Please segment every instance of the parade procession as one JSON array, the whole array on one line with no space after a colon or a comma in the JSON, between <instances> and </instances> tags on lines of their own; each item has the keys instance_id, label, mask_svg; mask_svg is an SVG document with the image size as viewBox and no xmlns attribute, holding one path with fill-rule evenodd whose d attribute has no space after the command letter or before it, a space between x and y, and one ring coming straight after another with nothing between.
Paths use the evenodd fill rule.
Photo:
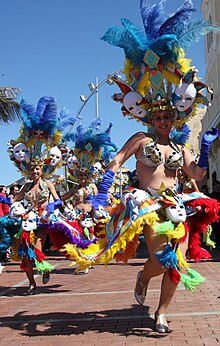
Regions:
<instances>
[{"instance_id":1,"label":"parade procession","mask_svg":"<svg viewBox=\"0 0 220 346\"><path fill-rule=\"evenodd\" d=\"M28 92L19 85L15 87L0 86L0 122L2 137L8 136L0 152L8 158L3 160L0 189L0 298L3 305L0 321L2 332L2 344L22 345L43 342L47 345L61 345L65 342L87 345L137 345L142 342L151 345L213 345L220 342L219 318L220 278L220 189L218 101L219 86L215 79L219 74L219 65L214 69L220 47L220 9L218 1L198 1L204 14L191 0L176 1L170 13L171 0L148 1L134 0L139 12L135 21L126 18L127 12L114 11L114 18L122 22L112 27L110 11L103 19L104 30L97 39L110 57L116 72L108 73L103 81L89 84L90 92L88 97L81 95L82 106L77 110L62 103L69 95L66 89L64 98L59 96L59 88L64 91L65 83L50 89L36 82L34 95L41 95L33 101L30 83ZM81 68L74 67L75 84L90 72L89 59L94 63L89 46L90 29L85 31L88 43L83 40L88 63ZM206 62L210 48L215 44L215 55L211 56L205 74L197 66L201 61L197 46L201 40L206 40ZM113 106L110 116L99 116L99 90L104 84L107 91L107 102ZM70 54L67 46L60 53L58 44L56 49L62 69L66 68ZM109 61L99 56L96 61L97 76L103 64ZM74 38L78 33L72 32L72 41L76 55L80 53ZM48 51L57 38L53 34L47 42ZM206 17L210 5L217 18ZM193 50L197 51L198 62L190 57ZM93 102L95 98L96 112L87 106ZM21 39L25 52L27 42ZM79 96L71 91L71 99ZM117 68L114 55L121 65ZM24 11L32 10L30 4ZM70 25L67 18L63 25ZM108 5L103 4L102 13ZM209 303L212 311L206 310ZM76 14L78 5L74 4ZM30 47L30 66L32 52Z\"/></svg>"}]
</instances>

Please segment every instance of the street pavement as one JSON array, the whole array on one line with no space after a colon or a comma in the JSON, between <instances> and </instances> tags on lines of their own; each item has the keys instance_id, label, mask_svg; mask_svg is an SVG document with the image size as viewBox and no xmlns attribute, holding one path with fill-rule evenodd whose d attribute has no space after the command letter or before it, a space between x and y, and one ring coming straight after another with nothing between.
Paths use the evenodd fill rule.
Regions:
<instances>
[{"instance_id":1,"label":"street pavement","mask_svg":"<svg viewBox=\"0 0 220 346\"><path fill-rule=\"evenodd\" d=\"M191 267L206 277L206 281L192 294L188 292L180 285L170 306L168 316L169 325L172 330L170 334L159 334L154 331L154 323L153 316L158 303L160 289L161 277L153 278L149 286L145 306L138 305L134 298L133 293L137 272L141 270L146 259L140 258L130 260L128 265L112 262L107 267L100 265L90 270L88 274L74 275L74 266L70 266L70 262L55 252L50 252L47 257L48 261L53 264L55 268L47 285L42 285L42 277L36 274L37 294L33 296L26 295L28 285L25 274L19 270L19 263L13 262L7 263L0 277L0 345L32 345L36 344L49 345L119 345L171 345L176 346L189 345L198 346L205 345L209 346L220 345L220 249L212 252L213 256L212 260L198 263L190 263Z\"/></svg>"}]
</instances>

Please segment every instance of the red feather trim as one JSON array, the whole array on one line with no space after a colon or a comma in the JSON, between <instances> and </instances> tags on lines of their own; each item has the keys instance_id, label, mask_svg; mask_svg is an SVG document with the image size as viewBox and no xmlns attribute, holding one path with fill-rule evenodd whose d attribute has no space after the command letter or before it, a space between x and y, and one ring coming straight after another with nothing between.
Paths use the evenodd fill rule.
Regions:
<instances>
[{"instance_id":1,"label":"red feather trim","mask_svg":"<svg viewBox=\"0 0 220 346\"><path fill-rule=\"evenodd\" d=\"M191 259L192 259L196 262L197 262L202 259L203 259L207 260L211 258L211 254L208 251L201 247L202 240L201 238L201 234L197 233L190 233L189 238L188 254L190 258Z\"/></svg>"},{"instance_id":2,"label":"red feather trim","mask_svg":"<svg viewBox=\"0 0 220 346\"><path fill-rule=\"evenodd\" d=\"M202 259L208 260L207 259L211 258L210 253L201 247L202 240L201 239L201 233L206 233L209 225L214 222L219 220L220 203L217 200L209 198L203 198L194 200L186 202L186 206L188 206L197 212L196 214L187 218L187 223L189 227L189 254L190 258L195 260L197 262Z\"/></svg>"},{"instance_id":3,"label":"red feather trim","mask_svg":"<svg viewBox=\"0 0 220 346\"><path fill-rule=\"evenodd\" d=\"M24 231L24 233L23 231L21 235L22 243L26 243L26 241L29 245L30 241L30 233L26 231Z\"/></svg>"},{"instance_id":4,"label":"red feather trim","mask_svg":"<svg viewBox=\"0 0 220 346\"><path fill-rule=\"evenodd\" d=\"M37 248L35 248L35 253L37 257L36 259L38 260L36 261L43 262L41 261L45 260L46 257L45 256L42 252L42 251Z\"/></svg>"},{"instance_id":5,"label":"red feather trim","mask_svg":"<svg viewBox=\"0 0 220 346\"><path fill-rule=\"evenodd\" d=\"M20 264L20 269L23 271L28 271L28 268L26 264L26 261L24 261L23 258Z\"/></svg>"},{"instance_id":6,"label":"red feather trim","mask_svg":"<svg viewBox=\"0 0 220 346\"><path fill-rule=\"evenodd\" d=\"M210 224L219 220L219 216L218 214L220 210L220 204L217 200L209 198L200 198L202 199L191 200L193 201L186 202L186 206L188 206L192 208L192 209L196 211L196 214L188 218L187 221L189 225L190 231L195 233L197 232L202 233L206 233L207 229Z\"/></svg>"},{"instance_id":7,"label":"red feather trim","mask_svg":"<svg viewBox=\"0 0 220 346\"><path fill-rule=\"evenodd\" d=\"M178 271L175 269L173 269L169 268L168 271L169 277L172 282L176 284L178 284L179 283L181 279L181 275L180 275L179 271Z\"/></svg>"}]
</instances>

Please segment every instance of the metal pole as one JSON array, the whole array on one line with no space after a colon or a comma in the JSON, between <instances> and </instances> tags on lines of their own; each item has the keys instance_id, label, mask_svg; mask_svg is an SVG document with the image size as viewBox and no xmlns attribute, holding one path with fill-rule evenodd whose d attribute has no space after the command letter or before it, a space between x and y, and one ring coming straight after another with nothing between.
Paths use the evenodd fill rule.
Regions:
<instances>
[{"instance_id":1,"label":"metal pole","mask_svg":"<svg viewBox=\"0 0 220 346\"><path fill-rule=\"evenodd\" d=\"M120 174L119 172L120 176L120 199L122 199L122 171L120 167Z\"/></svg>"},{"instance_id":2,"label":"metal pole","mask_svg":"<svg viewBox=\"0 0 220 346\"><path fill-rule=\"evenodd\" d=\"M87 96L85 101L84 101L80 107L80 108L77 113L79 115L89 100L93 95L96 91L96 88L98 91L101 86L102 86L108 81L109 77L106 77L104 80L99 83L93 91L91 91L91 93ZM109 75L113 75L121 71L123 69L121 68L119 69L118 69Z\"/></svg>"},{"instance_id":3,"label":"metal pole","mask_svg":"<svg viewBox=\"0 0 220 346\"><path fill-rule=\"evenodd\" d=\"M100 117L99 116L98 100L98 90L99 92L98 85L98 77L96 77L95 85L96 97L96 118Z\"/></svg>"}]
</instances>

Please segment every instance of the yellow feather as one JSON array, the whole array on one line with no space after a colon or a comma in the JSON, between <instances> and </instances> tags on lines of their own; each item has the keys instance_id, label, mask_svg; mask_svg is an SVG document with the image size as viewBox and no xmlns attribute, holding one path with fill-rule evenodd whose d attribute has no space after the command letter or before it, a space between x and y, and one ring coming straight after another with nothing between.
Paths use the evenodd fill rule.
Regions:
<instances>
[{"instance_id":1,"label":"yellow feather","mask_svg":"<svg viewBox=\"0 0 220 346\"><path fill-rule=\"evenodd\" d=\"M21 261L21 257L19 256L18 255L18 249L20 245L20 239L16 239L16 237L13 241L13 245L11 246L12 254L10 256L13 261L21 262L19 261Z\"/></svg>"},{"instance_id":2,"label":"yellow feather","mask_svg":"<svg viewBox=\"0 0 220 346\"><path fill-rule=\"evenodd\" d=\"M143 216L132 222L131 226L127 229L125 233L119 238L103 256L95 260L84 257L93 254L98 254L101 249L105 246L107 239L102 239L95 244L91 244L87 249L82 250L76 249L75 245L69 244L64 245L63 251L66 251L68 254L70 259L77 263L78 267L78 270L82 270L89 267L91 265L96 265L102 263L108 264L114 257L117 252L121 250L125 250L128 243L132 241L135 235L142 233L144 226L147 225L152 226L155 222L159 220L159 218L156 212L152 212Z\"/></svg>"},{"instance_id":3,"label":"yellow feather","mask_svg":"<svg viewBox=\"0 0 220 346\"><path fill-rule=\"evenodd\" d=\"M180 269L185 268L189 268L190 266L184 259L181 251L179 247L176 251L177 258L178 260L178 264L180 268Z\"/></svg>"}]
</instances>

